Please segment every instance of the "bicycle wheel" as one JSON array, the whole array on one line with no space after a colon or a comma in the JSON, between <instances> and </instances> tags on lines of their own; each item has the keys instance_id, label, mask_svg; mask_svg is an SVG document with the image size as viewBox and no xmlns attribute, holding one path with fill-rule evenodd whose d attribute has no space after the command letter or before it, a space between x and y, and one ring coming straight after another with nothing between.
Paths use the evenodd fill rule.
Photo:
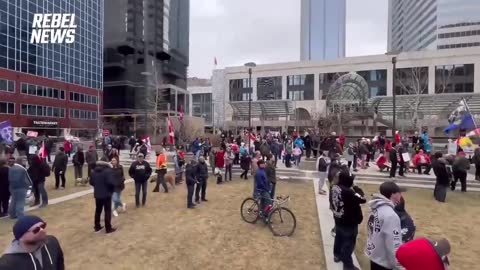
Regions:
<instances>
[{"instance_id":1,"label":"bicycle wheel","mask_svg":"<svg viewBox=\"0 0 480 270\"><path fill-rule=\"evenodd\" d=\"M268 219L268 225L274 236L291 236L294 232L296 228L296 219L293 213L290 209L283 207L279 207L270 212Z\"/></svg>"},{"instance_id":2,"label":"bicycle wheel","mask_svg":"<svg viewBox=\"0 0 480 270\"><path fill-rule=\"evenodd\" d=\"M247 198L242 202L241 209L241 215L243 220L248 223L255 223L259 218L259 206L257 201L252 198Z\"/></svg>"}]
</instances>

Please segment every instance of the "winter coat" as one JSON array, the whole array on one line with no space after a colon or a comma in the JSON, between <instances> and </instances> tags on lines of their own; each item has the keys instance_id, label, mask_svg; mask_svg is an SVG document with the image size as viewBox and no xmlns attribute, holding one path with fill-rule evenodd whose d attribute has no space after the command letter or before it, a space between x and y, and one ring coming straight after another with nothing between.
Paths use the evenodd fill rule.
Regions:
<instances>
[{"instance_id":1,"label":"winter coat","mask_svg":"<svg viewBox=\"0 0 480 270\"><path fill-rule=\"evenodd\" d=\"M249 156L245 155L246 156L242 156L240 160L240 166L242 170L249 170L250 168L251 158Z\"/></svg>"},{"instance_id":2,"label":"winter coat","mask_svg":"<svg viewBox=\"0 0 480 270\"><path fill-rule=\"evenodd\" d=\"M265 156L269 154L270 152L270 148L268 144L267 143L263 143L260 147L260 151L263 156Z\"/></svg>"},{"instance_id":3,"label":"winter coat","mask_svg":"<svg viewBox=\"0 0 480 270\"><path fill-rule=\"evenodd\" d=\"M275 165L268 162L266 167L265 170L267 178L270 184L271 183L276 183L276 172Z\"/></svg>"},{"instance_id":4,"label":"winter coat","mask_svg":"<svg viewBox=\"0 0 480 270\"><path fill-rule=\"evenodd\" d=\"M152 173L152 169L150 166L148 162L144 161L140 164L137 160L131 164L131 165L129 169L129 176L133 178L135 182L141 183L147 181L151 175Z\"/></svg>"},{"instance_id":5,"label":"winter coat","mask_svg":"<svg viewBox=\"0 0 480 270\"><path fill-rule=\"evenodd\" d=\"M281 153L280 150L279 144L277 142L274 142L270 145L270 149L273 155L279 155Z\"/></svg>"},{"instance_id":6,"label":"winter coat","mask_svg":"<svg viewBox=\"0 0 480 270\"><path fill-rule=\"evenodd\" d=\"M336 225L345 226L351 227L356 226L362 223L363 217L362 211L360 205L366 203L366 199L364 197L364 192L360 188L356 188L356 192L352 189L354 177L344 174L339 177L339 181L338 185L334 185L331 192L333 213Z\"/></svg>"},{"instance_id":7,"label":"winter coat","mask_svg":"<svg viewBox=\"0 0 480 270\"><path fill-rule=\"evenodd\" d=\"M25 251L20 245L18 240L13 241L0 259L0 270L8 270L12 269L21 270L63 270L65 269L63 252L58 240L58 239L53 236L49 235L46 238L45 244L36 251L31 253ZM40 259L41 257L42 264L40 264Z\"/></svg>"},{"instance_id":8,"label":"winter coat","mask_svg":"<svg viewBox=\"0 0 480 270\"><path fill-rule=\"evenodd\" d=\"M8 179L9 171L9 167L5 166L1 167L0 168L0 195L7 195L4 197L9 197L9 177Z\"/></svg>"},{"instance_id":9,"label":"winter coat","mask_svg":"<svg viewBox=\"0 0 480 270\"><path fill-rule=\"evenodd\" d=\"M401 226L401 222L399 217L394 210L394 204L387 198L380 194L374 194L371 201L369 201L370 212L367 227L368 236L365 253L368 258L375 263L387 269L394 269L397 265L395 255L398 248L402 243Z\"/></svg>"},{"instance_id":10,"label":"winter coat","mask_svg":"<svg viewBox=\"0 0 480 270\"><path fill-rule=\"evenodd\" d=\"M197 169L196 166L191 165L193 164L188 163L186 166L186 182L187 186L191 186L195 185L196 181L196 173Z\"/></svg>"},{"instance_id":11,"label":"winter coat","mask_svg":"<svg viewBox=\"0 0 480 270\"><path fill-rule=\"evenodd\" d=\"M470 163L468 159L464 157L460 156L457 156L454 160L452 168L453 172L465 172L469 170L470 168Z\"/></svg>"},{"instance_id":12,"label":"winter coat","mask_svg":"<svg viewBox=\"0 0 480 270\"><path fill-rule=\"evenodd\" d=\"M421 153L423 154L419 153L415 155L413 159L413 164L416 166L422 164L430 164L431 162L430 156L427 154Z\"/></svg>"},{"instance_id":13,"label":"winter coat","mask_svg":"<svg viewBox=\"0 0 480 270\"><path fill-rule=\"evenodd\" d=\"M395 149L391 149L389 152L389 159L392 164L394 164L398 163L397 150Z\"/></svg>"},{"instance_id":14,"label":"winter coat","mask_svg":"<svg viewBox=\"0 0 480 270\"><path fill-rule=\"evenodd\" d=\"M255 193L261 194L265 192L270 192L270 190L268 181L265 169L259 168L256 172L254 179L255 183Z\"/></svg>"},{"instance_id":15,"label":"winter coat","mask_svg":"<svg viewBox=\"0 0 480 270\"><path fill-rule=\"evenodd\" d=\"M10 191L20 189L28 189L33 183L30 178L28 174L26 169L22 166L18 164L14 164L13 166L9 168L8 173L9 187Z\"/></svg>"},{"instance_id":16,"label":"winter coat","mask_svg":"<svg viewBox=\"0 0 480 270\"><path fill-rule=\"evenodd\" d=\"M26 139L20 138L19 138L15 144L15 149L16 147L17 151L27 151L27 144L25 140Z\"/></svg>"},{"instance_id":17,"label":"winter coat","mask_svg":"<svg viewBox=\"0 0 480 270\"><path fill-rule=\"evenodd\" d=\"M114 192L121 192L125 187L124 181L125 183L124 171L122 165L118 165L117 167L112 168L113 177L112 180L113 180Z\"/></svg>"},{"instance_id":18,"label":"winter coat","mask_svg":"<svg viewBox=\"0 0 480 270\"><path fill-rule=\"evenodd\" d=\"M78 153L77 151L73 157L72 162L74 166L83 166L85 162L85 156L83 151L79 151Z\"/></svg>"},{"instance_id":19,"label":"winter coat","mask_svg":"<svg viewBox=\"0 0 480 270\"><path fill-rule=\"evenodd\" d=\"M56 154L53 164L52 169L52 171L60 172L61 171L65 173L67 168L68 160L68 159L67 155L63 152L60 152Z\"/></svg>"},{"instance_id":20,"label":"winter coat","mask_svg":"<svg viewBox=\"0 0 480 270\"><path fill-rule=\"evenodd\" d=\"M92 185L94 190L94 199L104 199L111 198L114 190L114 176L113 171L111 167L111 164L103 161L98 161L95 166L95 169L91 172L90 185Z\"/></svg>"},{"instance_id":21,"label":"winter coat","mask_svg":"<svg viewBox=\"0 0 480 270\"><path fill-rule=\"evenodd\" d=\"M416 231L416 227L413 220L410 215L409 215L405 209L405 200L402 198L400 203L399 204L395 206L394 211L396 212L400 219L402 232L402 242L404 243L413 240Z\"/></svg>"},{"instance_id":22,"label":"winter coat","mask_svg":"<svg viewBox=\"0 0 480 270\"><path fill-rule=\"evenodd\" d=\"M67 141L64 141L64 148L66 152L68 152L72 150L72 146L71 142Z\"/></svg>"},{"instance_id":23,"label":"winter coat","mask_svg":"<svg viewBox=\"0 0 480 270\"><path fill-rule=\"evenodd\" d=\"M40 163L33 164L32 162L32 164L27 171L34 185L41 183L43 183L46 181L46 177L50 176L50 167L46 162L42 161L38 162Z\"/></svg>"},{"instance_id":24,"label":"winter coat","mask_svg":"<svg viewBox=\"0 0 480 270\"><path fill-rule=\"evenodd\" d=\"M312 147L312 141L309 135L307 135L306 137L305 135L304 142L305 149L311 149Z\"/></svg>"},{"instance_id":25,"label":"winter coat","mask_svg":"<svg viewBox=\"0 0 480 270\"><path fill-rule=\"evenodd\" d=\"M98 155L96 150L90 150L86 152L86 163L90 165L93 164L95 164L98 160Z\"/></svg>"},{"instance_id":26,"label":"winter coat","mask_svg":"<svg viewBox=\"0 0 480 270\"><path fill-rule=\"evenodd\" d=\"M363 143L361 143L358 148L359 150L359 154L362 155L368 155L369 153L369 151L367 145Z\"/></svg>"},{"instance_id":27,"label":"winter coat","mask_svg":"<svg viewBox=\"0 0 480 270\"><path fill-rule=\"evenodd\" d=\"M317 159L316 166L317 170L320 172L327 172L328 167L328 163L325 156L321 156Z\"/></svg>"},{"instance_id":28,"label":"winter coat","mask_svg":"<svg viewBox=\"0 0 480 270\"><path fill-rule=\"evenodd\" d=\"M446 161L442 159L436 159L432 164L432 168L436 177L436 181L437 185L446 186L447 186L447 188L450 183L450 175L446 167Z\"/></svg>"},{"instance_id":29,"label":"winter coat","mask_svg":"<svg viewBox=\"0 0 480 270\"><path fill-rule=\"evenodd\" d=\"M224 156L224 152L220 150L218 151L217 151L215 160L215 164L217 168L223 168L225 164Z\"/></svg>"},{"instance_id":30,"label":"winter coat","mask_svg":"<svg viewBox=\"0 0 480 270\"><path fill-rule=\"evenodd\" d=\"M224 164L225 166L230 165L232 164L235 157L233 153L234 152L225 152L224 157Z\"/></svg>"},{"instance_id":31,"label":"winter coat","mask_svg":"<svg viewBox=\"0 0 480 270\"><path fill-rule=\"evenodd\" d=\"M199 162L196 167L197 167L197 172L196 174L199 180L203 181L208 179L208 172L209 170L207 164L204 162Z\"/></svg>"}]
</instances>

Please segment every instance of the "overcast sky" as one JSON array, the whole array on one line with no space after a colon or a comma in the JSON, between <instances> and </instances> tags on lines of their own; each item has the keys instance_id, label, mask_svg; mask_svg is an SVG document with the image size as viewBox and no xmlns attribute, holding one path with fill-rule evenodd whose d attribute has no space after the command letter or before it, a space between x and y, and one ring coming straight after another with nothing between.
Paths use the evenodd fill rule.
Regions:
<instances>
[{"instance_id":1,"label":"overcast sky","mask_svg":"<svg viewBox=\"0 0 480 270\"><path fill-rule=\"evenodd\" d=\"M300 0L191 0L190 35L190 56L189 77L195 77L210 78L213 67L213 60L216 56L218 63L217 68L241 65L252 60L259 64L293 61L298 61L300 56ZM386 0L347 0L347 56L353 56L377 54L385 53L387 45L387 23L388 5Z\"/></svg>"}]
</instances>

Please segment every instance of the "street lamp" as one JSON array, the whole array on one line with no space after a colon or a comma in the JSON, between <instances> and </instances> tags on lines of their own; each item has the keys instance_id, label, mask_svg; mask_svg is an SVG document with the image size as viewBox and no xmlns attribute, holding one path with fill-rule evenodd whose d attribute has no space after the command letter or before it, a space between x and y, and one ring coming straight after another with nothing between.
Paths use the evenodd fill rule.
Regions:
<instances>
[{"instance_id":1,"label":"street lamp","mask_svg":"<svg viewBox=\"0 0 480 270\"><path fill-rule=\"evenodd\" d=\"M251 112L251 108L252 98L251 96L253 92L252 81L252 69L257 66L256 65L254 62L249 62L244 65L247 67L248 67L249 79L249 89L249 111L248 115L249 119L249 125L248 140L249 154L251 150L251 131L252 127Z\"/></svg>"},{"instance_id":2,"label":"street lamp","mask_svg":"<svg viewBox=\"0 0 480 270\"><path fill-rule=\"evenodd\" d=\"M392 86L393 90L392 95L393 110L392 125L392 135L393 139L395 138L396 126L396 70L397 56L399 53L399 51L390 51L392 52L387 52L386 55L393 55L392 59L391 60L393 66L392 79Z\"/></svg>"}]
</instances>

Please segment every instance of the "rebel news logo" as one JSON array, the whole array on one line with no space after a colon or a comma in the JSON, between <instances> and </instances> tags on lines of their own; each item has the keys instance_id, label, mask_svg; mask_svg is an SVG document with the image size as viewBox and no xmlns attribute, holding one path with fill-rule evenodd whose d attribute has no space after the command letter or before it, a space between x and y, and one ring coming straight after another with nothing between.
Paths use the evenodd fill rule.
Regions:
<instances>
[{"instance_id":1,"label":"rebel news logo","mask_svg":"<svg viewBox=\"0 0 480 270\"><path fill-rule=\"evenodd\" d=\"M75 41L75 35L77 26L75 20L75 14L68 14L55 13L51 14L34 14L33 18L32 27L32 32L31 36L30 43L35 44L44 44L48 43L55 44L60 44L65 43L70 44Z\"/></svg>"}]
</instances>

